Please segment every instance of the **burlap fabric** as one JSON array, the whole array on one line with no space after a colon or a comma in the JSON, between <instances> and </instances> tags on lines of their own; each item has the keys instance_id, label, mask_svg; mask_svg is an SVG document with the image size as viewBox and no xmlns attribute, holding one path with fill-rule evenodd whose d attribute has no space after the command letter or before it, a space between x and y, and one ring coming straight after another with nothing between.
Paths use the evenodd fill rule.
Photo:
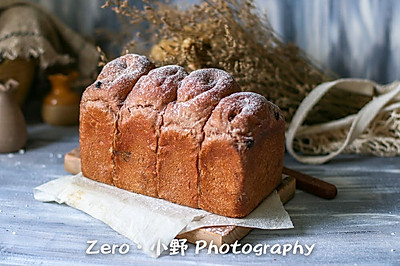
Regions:
<instances>
[{"instance_id":1,"label":"burlap fabric","mask_svg":"<svg viewBox=\"0 0 400 266\"><path fill-rule=\"evenodd\" d=\"M85 40L79 35L66 26L58 19L53 15L38 5L30 2L17 0L0 0L0 58L13 60L18 57L27 59L38 58L40 67L43 68L56 64L64 65L73 62L74 60L82 76L87 76L94 72L96 69L99 56L95 46Z\"/></svg>"}]
</instances>

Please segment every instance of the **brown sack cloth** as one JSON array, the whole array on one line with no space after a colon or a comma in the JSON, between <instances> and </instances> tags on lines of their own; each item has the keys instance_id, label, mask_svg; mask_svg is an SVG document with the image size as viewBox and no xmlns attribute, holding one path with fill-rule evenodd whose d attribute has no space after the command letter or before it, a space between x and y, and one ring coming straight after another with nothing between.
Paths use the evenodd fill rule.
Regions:
<instances>
[{"instance_id":1,"label":"brown sack cloth","mask_svg":"<svg viewBox=\"0 0 400 266\"><path fill-rule=\"evenodd\" d=\"M27 59L32 58L39 58L39 64L42 69L55 64L59 64L63 65L68 63L75 62L82 76L87 76L93 73L96 69L99 57L98 53L95 46L85 40L79 35L63 24L60 20L40 6L31 2L16 0L0 0L0 58L13 60L18 57Z\"/></svg>"}]
</instances>

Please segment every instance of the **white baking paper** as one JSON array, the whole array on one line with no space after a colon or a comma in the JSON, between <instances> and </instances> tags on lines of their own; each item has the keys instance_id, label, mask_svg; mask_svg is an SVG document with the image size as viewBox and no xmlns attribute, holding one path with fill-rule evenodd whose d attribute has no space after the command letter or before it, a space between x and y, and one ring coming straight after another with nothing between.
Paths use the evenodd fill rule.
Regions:
<instances>
[{"instance_id":1,"label":"white baking paper","mask_svg":"<svg viewBox=\"0 0 400 266\"><path fill-rule=\"evenodd\" d=\"M67 176L59 178L34 188L34 196L36 200L47 202L55 201L60 204L64 203L82 211L104 222L116 231L132 240L137 245L142 247L143 252L155 258L159 255L155 247L156 243L170 243L178 234L207 226L236 225L246 227L264 229L288 229L294 227L278 196L275 191L266 199L250 214L244 218L229 218L217 215L201 210L174 204L167 201L134 193L88 179L79 174L74 176Z\"/></svg>"}]
</instances>

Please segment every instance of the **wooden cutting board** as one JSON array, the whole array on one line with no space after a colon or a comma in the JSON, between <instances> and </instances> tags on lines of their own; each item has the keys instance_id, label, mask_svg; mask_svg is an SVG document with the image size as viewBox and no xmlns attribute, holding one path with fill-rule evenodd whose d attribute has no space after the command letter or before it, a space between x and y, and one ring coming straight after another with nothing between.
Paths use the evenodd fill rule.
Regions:
<instances>
[{"instance_id":1,"label":"wooden cutting board","mask_svg":"<svg viewBox=\"0 0 400 266\"><path fill-rule=\"evenodd\" d=\"M214 245L220 246L225 243L229 244L233 243L237 240L241 239L249 233L253 229L244 227L234 226L220 226L216 227L206 227L182 234L176 237L181 238L187 239L188 242L193 243L199 240L205 240L209 244L212 240ZM286 177L282 179L282 183L278 186L277 191L279 196L281 200L284 204L290 200L294 196L296 187L296 179L290 176L286 176ZM66 154L64 160L64 166L66 171L72 174L78 174L81 170L81 166L80 153L79 148L76 148Z\"/></svg>"}]
</instances>

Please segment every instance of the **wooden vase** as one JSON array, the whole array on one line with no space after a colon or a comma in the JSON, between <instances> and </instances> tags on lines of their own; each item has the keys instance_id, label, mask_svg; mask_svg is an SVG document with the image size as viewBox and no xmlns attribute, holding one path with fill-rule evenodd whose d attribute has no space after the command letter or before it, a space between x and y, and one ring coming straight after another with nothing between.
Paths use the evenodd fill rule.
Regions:
<instances>
[{"instance_id":1,"label":"wooden vase","mask_svg":"<svg viewBox=\"0 0 400 266\"><path fill-rule=\"evenodd\" d=\"M27 138L27 130L25 121L21 110L19 106L15 100L12 94L12 90L16 87L16 83L8 83L0 86L0 153L14 152L22 148L26 144Z\"/></svg>"},{"instance_id":2,"label":"wooden vase","mask_svg":"<svg viewBox=\"0 0 400 266\"><path fill-rule=\"evenodd\" d=\"M61 126L65 126L76 125L79 120L79 105L80 99L78 95L70 89L70 81L71 77L66 75L60 74L49 75L48 79L50 80L52 87L50 92L44 99L42 109L42 118L47 124Z\"/></svg>"}]
</instances>

